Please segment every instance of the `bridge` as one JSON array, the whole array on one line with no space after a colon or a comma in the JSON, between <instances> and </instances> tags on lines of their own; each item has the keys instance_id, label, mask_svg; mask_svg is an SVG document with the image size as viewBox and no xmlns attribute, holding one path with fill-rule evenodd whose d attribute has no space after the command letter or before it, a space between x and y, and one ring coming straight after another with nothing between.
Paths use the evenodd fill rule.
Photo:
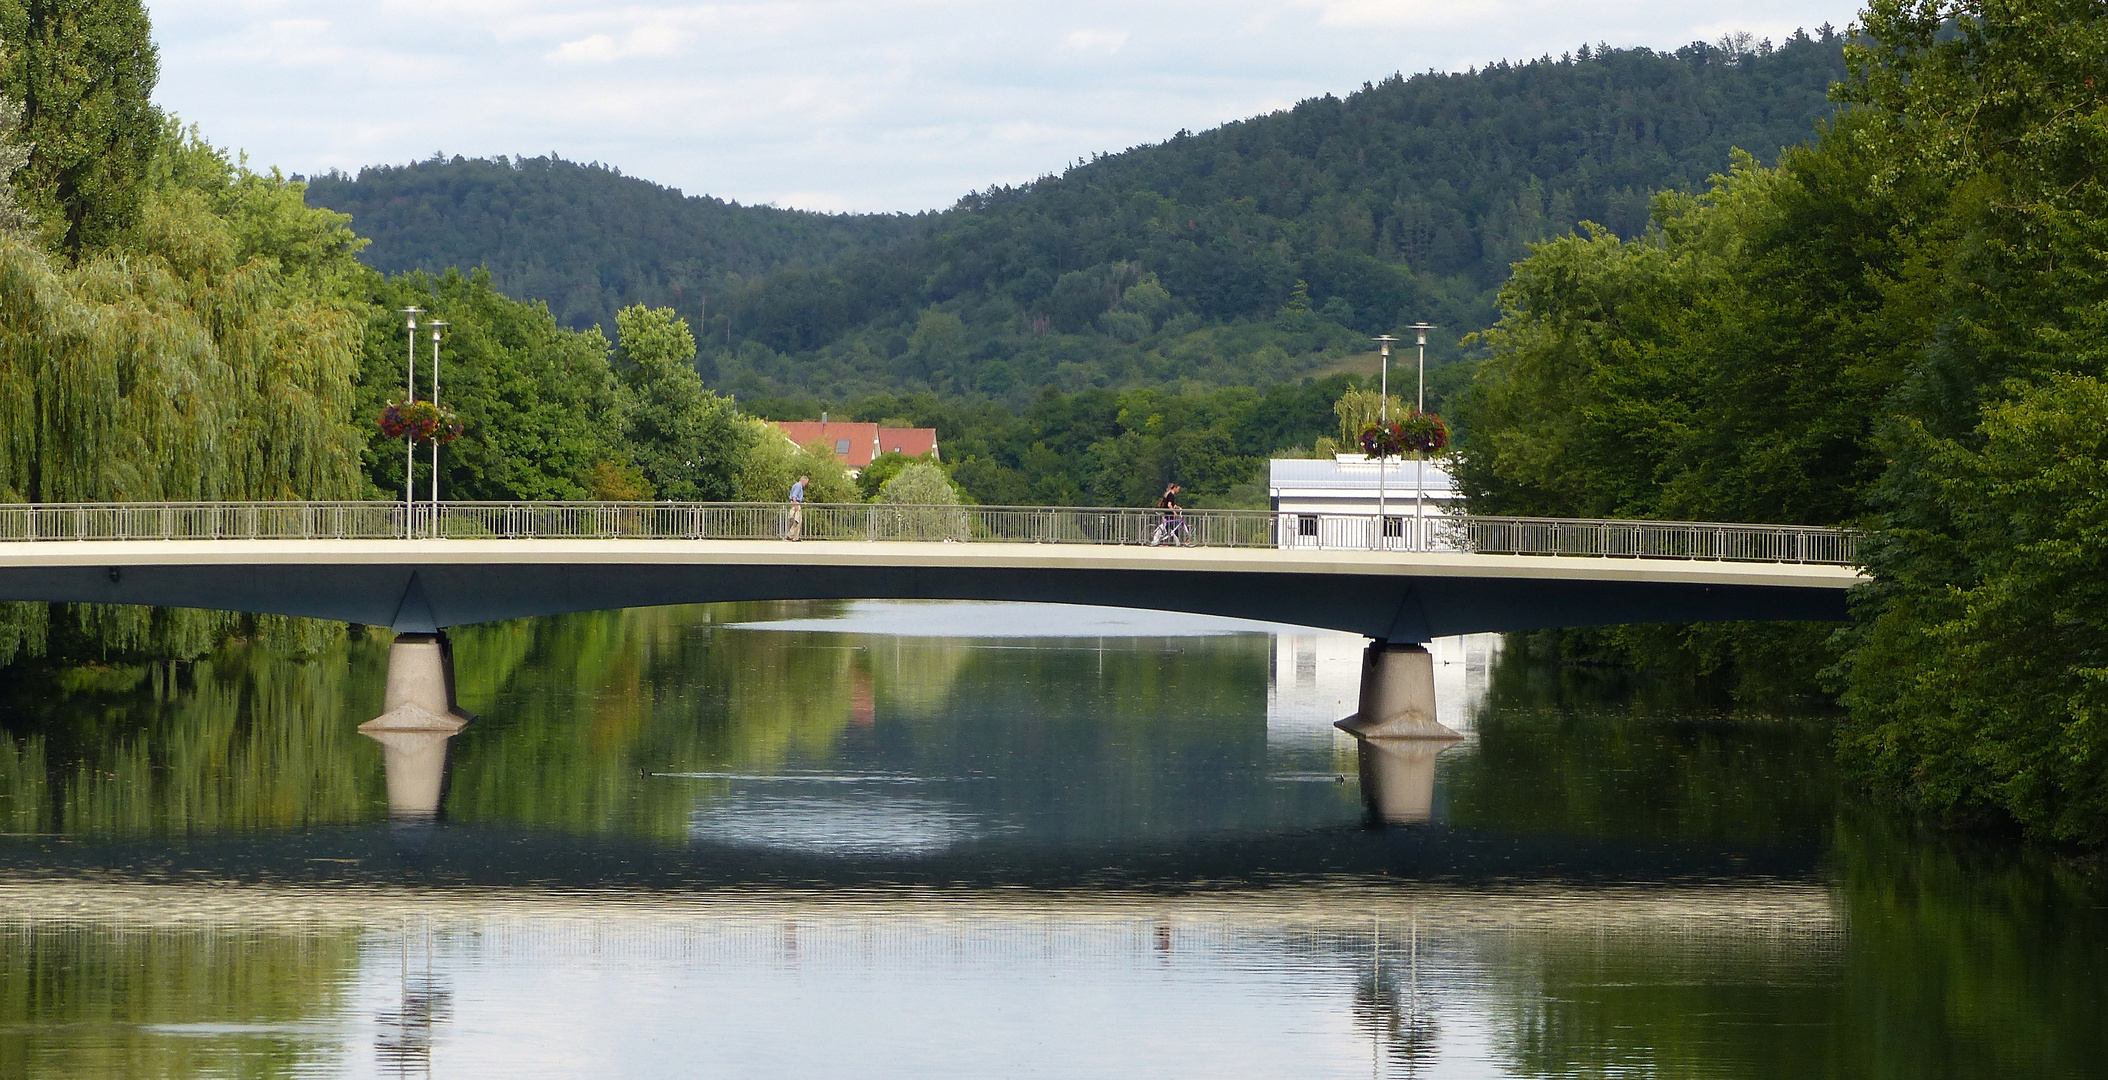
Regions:
<instances>
[{"instance_id":1,"label":"bridge","mask_svg":"<svg viewBox=\"0 0 2108 1080\"><path fill-rule=\"evenodd\" d=\"M391 656L387 715L366 726L371 734L457 732L445 628L495 620L623 607L747 600L871 598L1030 601L1168 610L1343 630L1371 638L1360 710L1349 726L1369 738L1453 737L1433 716L1431 664L1422 644L1438 635L1651 622L1845 619L1845 593L1864 578L1855 566L1857 535L1841 529L1743 524L1514 518L1438 514L1425 519L1188 510L1173 531L1156 511L1104 508L814 505L794 519L784 504L262 502L243 503L0 505L0 600L153 605L301 616L391 627L400 634Z\"/></svg>"}]
</instances>

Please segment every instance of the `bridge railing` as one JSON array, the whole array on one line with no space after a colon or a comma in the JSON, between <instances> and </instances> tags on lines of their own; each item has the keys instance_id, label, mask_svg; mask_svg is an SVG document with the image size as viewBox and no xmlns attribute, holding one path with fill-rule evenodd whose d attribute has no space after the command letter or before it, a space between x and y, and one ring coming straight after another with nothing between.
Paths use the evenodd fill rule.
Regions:
<instances>
[{"instance_id":1,"label":"bridge railing","mask_svg":"<svg viewBox=\"0 0 2108 1080\"><path fill-rule=\"evenodd\" d=\"M1442 512L1415 515L1310 514L1233 510L1187 510L1172 522L1156 510L1117 508L810 504L801 513L796 530L802 540L835 540L1128 545L1158 543L1211 547L1413 551L1804 563L1850 565L1857 560L1858 533L1832 528L1748 524L1491 517ZM702 503L453 502L407 508L400 502L340 501L134 504L0 504L0 541L291 539L660 539L777 540L791 536L794 517L786 504Z\"/></svg>"}]
</instances>

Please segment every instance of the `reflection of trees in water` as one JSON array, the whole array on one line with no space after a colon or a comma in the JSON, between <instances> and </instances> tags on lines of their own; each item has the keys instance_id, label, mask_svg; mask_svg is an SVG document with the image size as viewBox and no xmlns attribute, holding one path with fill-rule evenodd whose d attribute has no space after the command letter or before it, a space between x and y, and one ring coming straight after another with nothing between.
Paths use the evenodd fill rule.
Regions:
<instances>
[{"instance_id":1,"label":"reflection of trees in water","mask_svg":"<svg viewBox=\"0 0 2108 1080\"><path fill-rule=\"evenodd\" d=\"M7 685L0 708L0 802L12 831L109 832L190 832L242 827L298 826L364 820L374 814L380 786L377 750L354 730L379 702L382 648L372 639L341 640L315 659L288 659L254 647L231 647L192 665L149 664L61 670L49 679L21 677Z\"/></svg>"},{"instance_id":2,"label":"reflection of trees in water","mask_svg":"<svg viewBox=\"0 0 2108 1080\"><path fill-rule=\"evenodd\" d=\"M666 772L769 769L794 756L825 759L856 710L855 674L866 662L855 648L812 641L813 636L725 630L721 624L781 613L781 605L717 605L586 613L464 629L455 640L464 699L485 717L458 739L448 812L458 820L489 820L680 837L698 787L679 783L636 785L639 771Z\"/></svg>"},{"instance_id":3,"label":"reflection of trees in water","mask_svg":"<svg viewBox=\"0 0 2108 1080\"><path fill-rule=\"evenodd\" d=\"M1832 1003L1843 933L1781 933L1755 910L1747 921L1725 926L1719 913L1685 927L1602 929L1578 926L1569 932L1502 935L1480 943L1497 1052L1527 1075L1596 1075L1625 1069L1637 1075L1751 1077L1858 1075L1822 1065L1821 1038L1781 1038L1781 1033L1819 1028L1831 1020L1824 1006Z\"/></svg>"},{"instance_id":4,"label":"reflection of trees in water","mask_svg":"<svg viewBox=\"0 0 2108 1080\"><path fill-rule=\"evenodd\" d=\"M1264 815L1271 788L1257 798L1193 800L1190 773L1262 765L1266 639L1254 636L1159 639L1025 639L977 640L733 629L726 624L835 614L840 603L787 603L644 609L584 614L465 629L455 636L462 697L484 719L458 738L448 813L456 820L488 820L684 838L696 797L727 794L724 781L690 779L637 782L640 772L764 772L830 766L853 744L860 767L952 776L987 772L994 761L1035 778L1053 760L1073 779L1093 770L1140 802L1139 818L1178 823L1198 808ZM863 736L844 742L850 730L914 724L914 737ZM1029 787L1008 795L1043 806L1044 791ZM1069 784L1052 797L1082 798ZM1121 817L1116 808L1090 811L1098 817ZM1225 723L1240 733L1223 746Z\"/></svg>"},{"instance_id":5,"label":"reflection of trees in water","mask_svg":"<svg viewBox=\"0 0 2108 1080\"><path fill-rule=\"evenodd\" d=\"M358 964L358 931L315 928L139 928L56 922L0 923L0 1077L262 1076L303 1074L330 1061L340 1049L332 1039L283 1028L341 1013ZM163 1025L241 1025L263 1031L208 1040L191 1033L154 1030Z\"/></svg>"},{"instance_id":6,"label":"reflection of trees in water","mask_svg":"<svg viewBox=\"0 0 2108 1080\"><path fill-rule=\"evenodd\" d=\"M949 639L900 637L884 638L875 636L864 639L869 643L867 657L878 702L890 714L915 721L936 717L951 703L956 683L974 654L959 641Z\"/></svg>"},{"instance_id":7,"label":"reflection of trees in water","mask_svg":"<svg viewBox=\"0 0 2108 1080\"><path fill-rule=\"evenodd\" d=\"M952 758L971 741L996 735L1035 757L1085 758L1148 802L1147 787L1168 787L1161 801L1177 799L1160 766L1180 753L1204 756L1219 732L1209 725L1165 725L1166 716L1235 718L1253 713L1263 695L1262 638L1120 639L1095 649L1071 639L982 643L948 639L724 630L722 623L832 613L838 603L632 609L463 628L455 634L459 697L483 718L457 740L448 811L453 818L680 837L703 781L637 784L638 771L764 771L834 760L852 723L936 725L911 740L916 761L949 772ZM385 634L345 640L311 661L275 658L256 648L227 650L193 666L79 667L37 686L25 679L3 689L0 812L11 831L175 831L369 820L382 806L378 749L355 726L377 713L385 667Z\"/></svg>"},{"instance_id":8,"label":"reflection of trees in water","mask_svg":"<svg viewBox=\"0 0 2108 1080\"><path fill-rule=\"evenodd\" d=\"M1785 716L1729 713L1697 700L1665 695L1641 701L1628 692L1631 672L1573 671L1523 647L1504 650L1490 676L1491 690L1469 752L1447 758L1441 778L1449 821L1460 827L1512 833L1559 833L1624 840L1656 839L1811 847L1824 843L1841 792L1831 752L1832 725L1826 715Z\"/></svg>"}]
</instances>

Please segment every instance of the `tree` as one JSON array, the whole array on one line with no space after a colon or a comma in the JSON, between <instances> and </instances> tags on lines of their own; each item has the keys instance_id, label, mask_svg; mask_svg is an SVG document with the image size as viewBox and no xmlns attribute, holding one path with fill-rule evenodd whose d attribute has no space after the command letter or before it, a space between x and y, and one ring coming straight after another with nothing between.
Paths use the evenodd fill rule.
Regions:
<instances>
[{"instance_id":1,"label":"tree","mask_svg":"<svg viewBox=\"0 0 2108 1080\"><path fill-rule=\"evenodd\" d=\"M2058 375L1989 410L1971 440L1944 439L1911 425L1917 467L1934 482L1953 529L1941 538L1942 561L1884 556L1886 578L1849 664L1851 717L1843 739L1844 760L1862 774L1952 819L2010 818L2045 836L2088 844L2108 840L2108 383L2086 376ZM1957 562L1969 568L1968 584L1957 588L1943 570Z\"/></svg>"},{"instance_id":2,"label":"tree","mask_svg":"<svg viewBox=\"0 0 2108 1080\"><path fill-rule=\"evenodd\" d=\"M1346 391L1334 402L1333 411L1338 421L1339 440L1337 445L1345 452L1356 452L1362 432L1386 413L1394 420L1401 420L1408 414L1397 394L1385 398L1377 388L1359 388Z\"/></svg>"},{"instance_id":3,"label":"tree","mask_svg":"<svg viewBox=\"0 0 2108 1080\"><path fill-rule=\"evenodd\" d=\"M1881 156L1875 183L1903 198L1921 250L1919 272L1891 306L1929 309L1922 351L1897 385L1879 448L1888 462L1871 497L1879 516L1867 559L1876 583L1862 596L1848 663L1847 762L1906 799L1952 814L2005 818L2040 836L2098 845L2108 842L2100 672L2108 661L2108 628L2090 610L2108 541L2099 500L2101 377L2108 361L2108 190L2101 177L2108 125L2108 12L2079 0L1878 0L1866 13L1867 43L1853 46L1847 94L1870 118L1861 138Z\"/></svg>"},{"instance_id":4,"label":"tree","mask_svg":"<svg viewBox=\"0 0 2108 1080\"><path fill-rule=\"evenodd\" d=\"M0 234L24 234L34 227L35 221L21 204L14 187L14 177L29 160L28 148L17 139L23 115L20 104L0 90ZM0 52L0 70L6 70L6 61L4 52Z\"/></svg>"},{"instance_id":5,"label":"tree","mask_svg":"<svg viewBox=\"0 0 2108 1080\"><path fill-rule=\"evenodd\" d=\"M685 321L668 308L649 309L637 304L617 312L618 344L613 364L625 391L622 407L625 447L659 497L683 501L726 501L735 497L739 471L750 444L750 428L740 423L731 401L707 390L694 369L695 343Z\"/></svg>"},{"instance_id":6,"label":"tree","mask_svg":"<svg viewBox=\"0 0 2108 1080\"><path fill-rule=\"evenodd\" d=\"M292 184L248 172L169 125L156 145L155 180L121 249L92 251L70 266L18 237L0 236L0 484L0 501L165 501L356 498L367 490L359 477L360 430L352 423L364 306L345 285L361 275L340 215L305 208ZM58 636L89 652L193 657L244 624L271 638L282 624L203 611L79 605L68 611L10 604L0 614L0 663L21 648L35 654Z\"/></svg>"},{"instance_id":7,"label":"tree","mask_svg":"<svg viewBox=\"0 0 2108 1080\"><path fill-rule=\"evenodd\" d=\"M736 496L740 501L778 503L787 501L789 490L800 476L811 477L806 492L806 502L816 504L861 502L861 493L830 445L820 441L802 447L793 445L781 430L761 420L743 419L752 441L737 475Z\"/></svg>"},{"instance_id":8,"label":"tree","mask_svg":"<svg viewBox=\"0 0 2108 1080\"><path fill-rule=\"evenodd\" d=\"M916 327L908 342L908 356L912 364L912 376L927 385L948 387L963 371L968 352L967 332L958 315L932 307L922 312L917 319Z\"/></svg>"},{"instance_id":9,"label":"tree","mask_svg":"<svg viewBox=\"0 0 2108 1080\"><path fill-rule=\"evenodd\" d=\"M886 535L899 538L927 540L964 540L970 538L970 520L964 511L956 509L961 502L957 489L943 469L933 462L917 461L908 464L880 487L877 502L893 508L881 513L879 520Z\"/></svg>"},{"instance_id":10,"label":"tree","mask_svg":"<svg viewBox=\"0 0 2108 1080\"><path fill-rule=\"evenodd\" d=\"M512 300L495 290L489 274L449 272L436 277L413 272L389 280L369 271L360 281L367 312L357 414L368 435L364 464L370 484L377 491L401 492L405 454L402 442L385 438L373 422L387 402L404 395L406 329L399 309L417 305L431 318L449 322L443 346L443 400L460 414L466 432L441 453L442 491L461 499L573 499L650 490L629 475L636 467L622 448L623 411L608 359L609 344L596 327L582 332L562 328L545 304ZM429 344L420 338L418 367L428 381Z\"/></svg>"},{"instance_id":11,"label":"tree","mask_svg":"<svg viewBox=\"0 0 2108 1080\"><path fill-rule=\"evenodd\" d=\"M109 245L137 221L147 189L147 172L161 138L162 119L150 98L158 77L158 53L151 39L149 18L139 0L6 0L0 7L0 37L14 44L0 87L23 107L22 136L31 151L26 167L15 177L17 194L43 225L49 242L76 261L89 249Z\"/></svg>"},{"instance_id":12,"label":"tree","mask_svg":"<svg viewBox=\"0 0 2108 1080\"><path fill-rule=\"evenodd\" d=\"M907 464L880 486L876 501L883 503L932 506L945 506L958 505L960 501L957 490L950 478L940 466L930 462L916 461Z\"/></svg>"}]
</instances>

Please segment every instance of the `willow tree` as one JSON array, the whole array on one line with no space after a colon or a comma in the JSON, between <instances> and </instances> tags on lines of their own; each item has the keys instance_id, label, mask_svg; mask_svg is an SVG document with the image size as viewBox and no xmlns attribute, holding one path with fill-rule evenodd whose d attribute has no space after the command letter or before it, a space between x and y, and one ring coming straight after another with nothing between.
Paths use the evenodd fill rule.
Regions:
<instances>
[{"instance_id":1,"label":"willow tree","mask_svg":"<svg viewBox=\"0 0 2108 1080\"><path fill-rule=\"evenodd\" d=\"M141 501L358 497L365 489L357 468L361 438L351 416L363 321L345 286L358 242L341 215L304 208L299 184L235 167L222 154L170 124L162 135L151 189L125 242L69 266L20 238L0 237L0 501ZM194 656L229 627L230 615L91 606L80 608L79 628L102 647ZM0 634L0 663L20 647L41 648L40 610L16 604Z\"/></svg>"}]
</instances>

